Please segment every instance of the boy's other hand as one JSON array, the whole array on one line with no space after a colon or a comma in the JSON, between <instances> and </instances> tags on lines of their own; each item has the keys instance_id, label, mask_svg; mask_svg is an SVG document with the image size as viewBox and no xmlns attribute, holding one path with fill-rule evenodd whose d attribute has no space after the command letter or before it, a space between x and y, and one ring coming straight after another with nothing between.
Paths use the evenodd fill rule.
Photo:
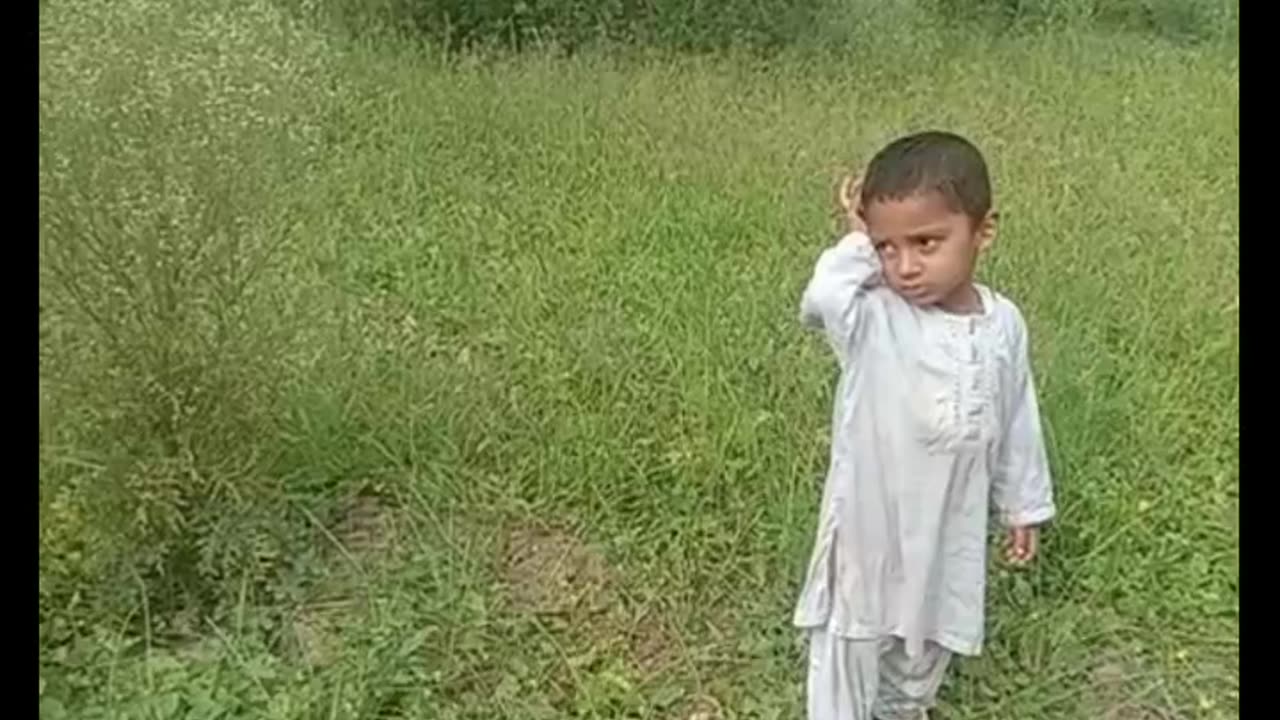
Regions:
<instances>
[{"instance_id":1,"label":"boy's other hand","mask_svg":"<svg viewBox=\"0 0 1280 720\"><path fill-rule=\"evenodd\" d=\"M1009 528L1005 557L1010 564L1017 567L1025 566L1035 558L1038 548L1039 528L1034 526Z\"/></svg>"}]
</instances>

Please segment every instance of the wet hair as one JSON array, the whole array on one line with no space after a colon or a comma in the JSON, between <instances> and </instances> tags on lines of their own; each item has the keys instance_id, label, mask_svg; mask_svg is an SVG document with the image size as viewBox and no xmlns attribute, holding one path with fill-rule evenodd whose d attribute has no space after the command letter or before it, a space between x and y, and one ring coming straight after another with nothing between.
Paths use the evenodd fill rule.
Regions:
<instances>
[{"instance_id":1,"label":"wet hair","mask_svg":"<svg viewBox=\"0 0 1280 720\"><path fill-rule=\"evenodd\" d=\"M927 131L903 137L892 142L877 153L868 165L863 180L861 200L864 207L873 202L883 200L900 200L924 192L938 192L953 211L965 213L974 223L980 222L992 208L992 193L988 169L980 152L971 142L956 134L938 131Z\"/></svg>"}]
</instances>

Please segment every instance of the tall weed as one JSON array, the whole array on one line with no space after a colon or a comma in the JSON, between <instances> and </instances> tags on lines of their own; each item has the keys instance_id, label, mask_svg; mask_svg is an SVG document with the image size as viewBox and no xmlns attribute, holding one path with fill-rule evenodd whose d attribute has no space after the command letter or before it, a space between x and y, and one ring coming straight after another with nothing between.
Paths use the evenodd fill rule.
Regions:
<instances>
[{"instance_id":1,"label":"tall weed","mask_svg":"<svg viewBox=\"0 0 1280 720\"><path fill-rule=\"evenodd\" d=\"M297 282L286 282L298 269L298 193L309 170L321 161L321 122L328 88L324 41L295 27L275 6L253 0L212 3L202 7L146 1L51 3L41 8L39 211L41 286L41 617L57 608L81 606L116 610L216 603L213 584L258 582L279 550L283 487L263 471L270 459L262 436L278 412L280 384L305 313Z\"/></svg>"}]
</instances>

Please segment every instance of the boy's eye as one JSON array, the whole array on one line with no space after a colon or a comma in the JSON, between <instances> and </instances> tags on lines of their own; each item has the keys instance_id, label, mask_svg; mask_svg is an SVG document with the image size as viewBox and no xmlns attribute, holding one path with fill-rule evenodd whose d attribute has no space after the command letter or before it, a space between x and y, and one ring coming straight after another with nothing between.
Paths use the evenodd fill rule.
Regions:
<instances>
[{"instance_id":1,"label":"boy's eye","mask_svg":"<svg viewBox=\"0 0 1280 720\"><path fill-rule=\"evenodd\" d=\"M929 237L931 238L923 238L917 241L917 243L921 249L927 251L935 249L939 244L939 238Z\"/></svg>"}]
</instances>

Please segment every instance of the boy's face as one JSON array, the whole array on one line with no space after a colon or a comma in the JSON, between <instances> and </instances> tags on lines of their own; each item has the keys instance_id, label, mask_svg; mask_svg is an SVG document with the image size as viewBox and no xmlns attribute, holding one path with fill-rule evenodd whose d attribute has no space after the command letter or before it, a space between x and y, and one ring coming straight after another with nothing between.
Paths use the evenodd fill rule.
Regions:
<instances>
[{"instance_id":1,"label":"boy's face","mask_svg":"<svg viewBox=\"0 0 1280 720\"><path fill-rule=\"evenodd\" d=\"M952 210L938 192L925 192L899 200L887 199L874 201L864 207L864 217L870 238L880 258L885 278L892 289L913 304L920 306L937 306L953 312L975 311L976 295L971 287L977 256L994 241L995 229L994 214L990 212L977 224L966 214Z\"/></svg>"}]
</instances>

